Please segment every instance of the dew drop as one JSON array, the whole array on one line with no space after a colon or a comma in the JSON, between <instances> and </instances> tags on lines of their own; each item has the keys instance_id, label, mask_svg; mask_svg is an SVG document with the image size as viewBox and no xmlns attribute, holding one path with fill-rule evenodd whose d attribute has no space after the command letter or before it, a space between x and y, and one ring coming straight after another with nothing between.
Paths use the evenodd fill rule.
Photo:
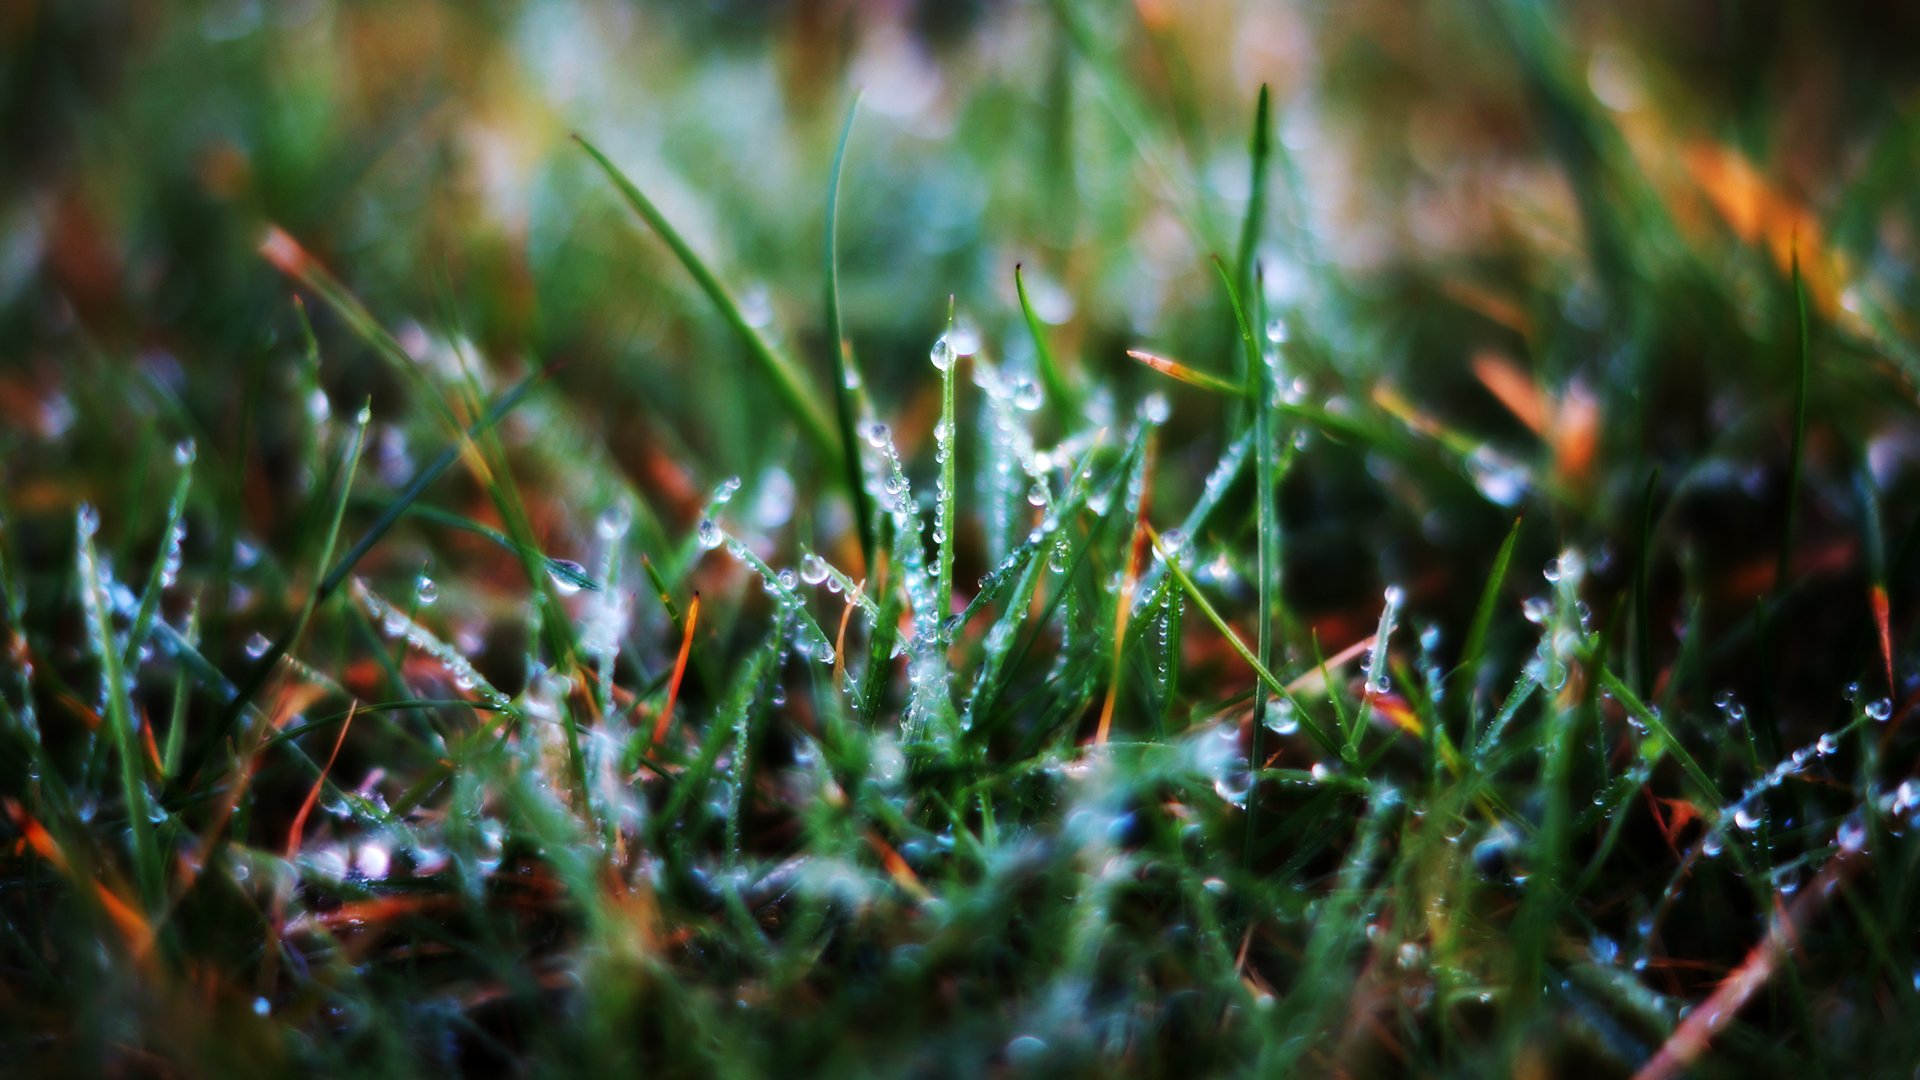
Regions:
<instances>
[{"instance_id":1,"label":"dew drop","mask_svg":"<svg viewBox=\"0 0 1920 1080\"><path fill-rule=\"evenodd\" d=\"M578 563L570 560L554 559L549 562L548 571L557 592L561 595L571 595L580 591L582 587L579 579L585 575L585 568Z\"/></svg>"},{"instance_id":2,"label":"dew drop","mask_svg":"<svg viewBox=\"0 0 1920 1080\"><path fill-rule=\"evenodd\" d=\"M262 633L256 632L245 643L244 650L249 657L257 659L267 652L271 643Z\"/></svg>"},{"instance_id":3,"label":"dew drop","mask_svg":"<svg viewBox=\"0 0 1920 1080\"><path fill-rule=\"evenodd\" d=\"M723 533L713 519L705 518L699 524L697 530L698 542L703 550L712 550L720 546L723 540Z\"/></svg>"},{"instance_id":4,"label":"dew drop","mask_svg":"<svg viewBox=\"0 0 1920 1080\"><path fill-rule=\"evenodd\" d=\"M800 580L810 585L818 585L829 577L829 569L826 563L819 555L809 552L803 556L800 567L799 576Z\"/></svg>"}]
</instances>

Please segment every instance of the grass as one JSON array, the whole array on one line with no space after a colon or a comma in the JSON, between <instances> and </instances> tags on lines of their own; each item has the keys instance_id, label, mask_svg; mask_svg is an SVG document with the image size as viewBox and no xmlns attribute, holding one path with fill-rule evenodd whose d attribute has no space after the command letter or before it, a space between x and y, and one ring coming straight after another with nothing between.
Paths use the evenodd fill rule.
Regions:
<instances>
[{"instance_id":1,"label":"grass","mask_svg":"<svg viewBox=\"0 0 1920 1080\"><path fill-rule=\"evenodd\" d=\"M25 14L0 88L0 718L0 1043L18 1072L898 1074L1904 1075L1920 1055L1920 776L1915 729L1920 481L1913 331L1911 78L1864 15L1737 12L1705 30L1652 13L1496 4L1470 15L1366 1L1332 13L1060 3L809 23L537 3L481 9L411 0L259 17L158 15L122 41L67 6Z\"/></svg>"}]
</instances>

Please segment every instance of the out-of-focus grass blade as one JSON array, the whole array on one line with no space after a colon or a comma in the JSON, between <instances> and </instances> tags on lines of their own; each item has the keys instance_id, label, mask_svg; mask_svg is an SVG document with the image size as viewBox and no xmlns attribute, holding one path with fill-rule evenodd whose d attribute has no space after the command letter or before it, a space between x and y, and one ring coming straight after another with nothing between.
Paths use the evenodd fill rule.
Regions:
<instances>
[{"instance_id":1,"label":"out-of-focus grass blade","mask_svg":"<svg viewBox=\"0 0 1920 1080\"><path fill-rule=\"evenodd\" d=\"M1807 305L1797 246L1792 254L1791 280L1796 312L1796 377L1793 421L1785 518L1783 524L1774 589L1776 600L1787 588L1794 550L1800 489L1802 483L1810 367Z\"/></svg>"},{"instance_id":2,"label":"out-of-focus grass blade","mask_svg":"<svg viewBox=\"0 0 1920 1080\"><path fill-rule=\"evenodd\" d=\"M1498 552L1490 570L1460 655L1459 665L1470 686L1475 675L1498 602L1499 595L1511 562L1524 519L1522 514L1516 518Z\"/></svg>"},{"instance_id":3,"label":"out-of-focus grass blade","mask_svg":"<svg viewBox=\"0 0 1920 1080\"><path fill-rule=\"evenodd\" d=\"M1048 339L1045 327L1032 306L1024 282L1022 265L1016 264L1014 271L1016 291L1024 320L1034 344L1037 369L1048 395L1054 415L1062 424L1062 430L1070 430L1070 421L1078 416L1079 402L1059 365Z\"/></svg>"},{"instance_id":4,"label":"out-of-focus grass blade","mask_svg":"<svg viewBox=\"0 0 1920 1080\"><path fill-rule=\"evenodd\" d=\"M1650 474L1643 493L1639 525L1639 535L1634 567L1634 665L1631 674L1645 697L1650 696L1655 682L1652 657L1652 642L1650 580L1651 549L1653 534L1653 506L1660 472L1656 467Z\"/></svg>"},{"instance_id":5,"label":"out-of-focus grass blade","mask_svg":"<svg viewBox=\"0 0 1920 1080\"><path fill-rule=\"evenodd\" d=\"M876 540L871 499L861 478L859 448L854 422L859 413L856 392L862 382L847 340L840 301L837 256L838 205L846 154L859 104L858 94L849 106L833 162L826 211L823 260L826 319L844 478L853 507L864 568L871 568Z\"/></svg>"},{"instance_id":6,"label":"out-of-focus grass blade","mask_svg":"<svg viewBox=\"0 0 1920 1080\"><path fill-rule=\"evenodd\" d=\"M806 388L803 376L787 357L778 352L745 317L727 289L653 204L596 146L577 134L575 139L596 162L628 203L673 252L738 336L823 456L836 472L842 470L840 444L816 397Z\"/></svg>"}]
</instances>

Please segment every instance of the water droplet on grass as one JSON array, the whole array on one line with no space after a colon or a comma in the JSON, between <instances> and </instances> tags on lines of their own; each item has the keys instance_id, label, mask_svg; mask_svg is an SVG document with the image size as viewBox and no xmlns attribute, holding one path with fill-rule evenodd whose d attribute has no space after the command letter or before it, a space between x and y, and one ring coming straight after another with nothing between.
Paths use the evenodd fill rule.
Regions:
<instances>
[{"instance_id":1,"label":"water droplet on grass","mask_svg":"<svg viewBox=\"0 0 1920 1080\"><path fill-rule=\"evenodd\" d=\"M810 552L802 557L799 573L800 580L810 585L817 585L826 580L829 575L828 567L825 561L816 554Z\"/></svg>"},{"instance_id":2,"label":"water droplet on grass","mask_svg":"<svg viewBox=\"0 0 1920 1080\"><path fill-rule=\"evenodd\" d=\"M270 642L262 633L256 632L248 640L244 647L246 654L251 658L257 659L266 653L270 647Z\"/></svg>"},{"instance_id":3,"label":"water droplet on grass","mask_svg":"<svg viewBox=\"0 0 1920 1080\"><path fill-rule=\"evenodd\" d=\"M557 592L564 596L579 592L583 587L583 581L586 575L585 567L575 561L560 559L550 559L548 565L548 571Z\"/></svg>"}]
</instances>

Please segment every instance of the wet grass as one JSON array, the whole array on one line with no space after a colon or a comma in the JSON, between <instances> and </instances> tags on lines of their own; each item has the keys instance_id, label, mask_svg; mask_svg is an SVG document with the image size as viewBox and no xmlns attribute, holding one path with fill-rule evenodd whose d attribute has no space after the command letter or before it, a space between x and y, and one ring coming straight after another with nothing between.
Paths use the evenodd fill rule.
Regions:
<instances>
[{"instance_id":1,"label":"wet grass","mask_svg":"<svg viewBox=\"0 0 1920 1080\"><path fill-rule=\"evenodd\" d=\"M1912 154L1897 62L1845 77L1871 27L1782 14L1812 56L1793 78L1719 61L1751 97L1720 119L1695 91L1681 29L1591 25L1574 10L1493 4L1479 21L1436 15L1424 33L1474 62L1444 67L1375 25L1394 5L1355 5L1360 35L1301 16L1322 68L1271 86L1217 74L1199 16L1058 3L883 41L852 25L874 84L859 98L803 77L852 63L798 22L754 31L648 14L664 46L596 7L465 13L423 1L227 30L162 21L113 59L186 101L195 72L236 96L205 135L103 86L59 116L101 122L92 141L20 126L7 204L0 384L0 1041L23 1072L1036 1074L1861 1075L1904 1073L1920 1055L1915 729L1920 473L1906 240L1920 207L1885 177ZM675 58L621 75L656 111L584 92L531 121L410 51L416 38L524 75L549 35ZM52 59L100 41L64 11L18 48ZM1784 121L1793 105L1839 110L1841 155ZM872 65L892 47L950 80L916 106L914 70ZM778 90L752 81L730 49L786 65ZM7 83L47 90L54 68L27 65ZM491 151L528 170L487 188Z\"/></svg>"}]
</instances>

